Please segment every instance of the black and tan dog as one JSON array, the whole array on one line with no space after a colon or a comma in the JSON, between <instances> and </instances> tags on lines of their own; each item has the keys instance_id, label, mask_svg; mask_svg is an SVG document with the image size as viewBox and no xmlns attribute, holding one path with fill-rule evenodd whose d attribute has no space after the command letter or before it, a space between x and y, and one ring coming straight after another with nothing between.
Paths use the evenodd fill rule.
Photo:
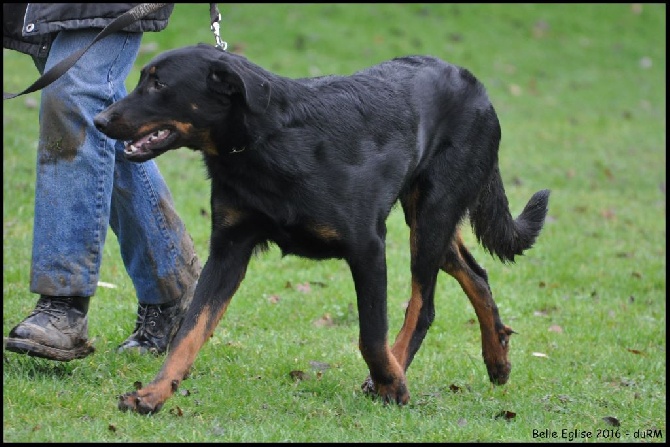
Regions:
<instances>
[{"instance_id":1,"label":"black and tan dog","mask_svg":"<svg viewBox=\"0 0 670 447\"><path fill-rule=\"evenodd\" d=\"M370 371L362 389L387 401L406 404L410 398L405 375L433 320L436 278L440 269L455 278L471 301L480 324L484 360L492 383L504 384L512 369L507 357L512 330L501 321L488 284L487 275L463 244L457 229L467 214L480 244L506 263L533 245L546 217L549 190L536 192L517 219L511 217L498 166L500 124L483 86L469 71L432 57L416 56L396 58L347 76L290 79L271 73L242 57L203 44L160 54L142 70L138 86L126 97L97 115L95 125L110 137L127 141L126 157L140 163L172 149L187 147L202 152L211 180L212 230L209 255L183 324L173 341L161 371L149 385L120 397L119 409L148 413L157 412L186 376L204 342L211 336L243 278L254 249L275 242L284 253L319 259L340 258L348 262L355 286L360 325L359 348ZM387 215L399 200L408 226L411 257L411 295L402 328L391 347L388 340L385 240Z\"/></svg>"}]
</instances>

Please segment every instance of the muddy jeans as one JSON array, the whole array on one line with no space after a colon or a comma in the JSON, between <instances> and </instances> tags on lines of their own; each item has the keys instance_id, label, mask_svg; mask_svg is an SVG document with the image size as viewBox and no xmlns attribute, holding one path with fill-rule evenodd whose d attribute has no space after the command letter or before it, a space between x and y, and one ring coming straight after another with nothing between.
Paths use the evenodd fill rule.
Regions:
<instances>
[{"instance_id":1,"label":"muddy jeans","mask_svg":"<svg viewBox=\"0 0 670 447\"><path fill-rule=\"evenodd\" d=\"M142 37L142 33L117 33L98 42L62 77L42 91L39 119L40 125L36 177L34 226L30 292L56 296L93 296L96 290L108 224L117 236L123 261L135 287L139 302L143 304L163 304L179 299L199 276L200 266L190 237L175 210L171 194L154 161L133 164L123 157L123 142L110 139L96 130L93 123L93 117L110 104L126 95L124 82L134 63ZM35 58L36 65L41 73L89 43L100 30L81 30L58 32L46 60Z\"/></svg>"}]
</instances>

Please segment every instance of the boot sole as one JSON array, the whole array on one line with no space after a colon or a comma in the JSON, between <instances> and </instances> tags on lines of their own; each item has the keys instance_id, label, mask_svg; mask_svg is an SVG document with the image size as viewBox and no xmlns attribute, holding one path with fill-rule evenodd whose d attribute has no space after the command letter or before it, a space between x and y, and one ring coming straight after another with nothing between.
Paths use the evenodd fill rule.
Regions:
<instances>
[{"instance_id":1,"label":"boot sole","mask_svg":"<svg viewBox=\"0 0 670 447\"><path fill-rule=\"evenodd\" d=\"M95 348L87 342L70 350L59 349L42 345L26 339L4 338L4 349L9 351L52 360L65 362L86 357L94 352Z\"/></svg>"}]
</instances>

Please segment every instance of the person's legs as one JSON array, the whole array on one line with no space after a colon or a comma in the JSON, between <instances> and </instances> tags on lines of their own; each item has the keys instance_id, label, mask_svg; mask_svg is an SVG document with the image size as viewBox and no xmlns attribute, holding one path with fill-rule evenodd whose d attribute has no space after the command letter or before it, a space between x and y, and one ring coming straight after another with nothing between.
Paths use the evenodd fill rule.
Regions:
<instances>
[{"instance_id":1,"label":"person's legs","mask_svg":"<svg viewBox=\"0 0 670 447\"><path fill-rule=\"evenodd\" d=\"M99 41L61 78L43 90L40 114L40 137L38 151L31 285L31 291L42 295L32 314L11 331L5 342L6 349L57 360L68 360L89 355L94 349L87 343L87 318L88 300L96 291L103 247L108 223L117 234L124 262L137 290L141 314L134 334L129 338L131 347L147 347L162 353L180 322L182 305L174 305L189 300L200 269L191 241L174 209L169 192L154 163L132 164L122 158L123 143L109 139L95 129L92 117L126 93L124 83L139 49L142 34L120 33ZM47 70L61 60L90 42L98 34L96 30L60 32L54 41L47 62L36 60L36 65ZM145 327L158 324L163 329L147 338Z\"/></svg>"},{"instance_id":2,"label":"person's legs","mask_svg":"<svg viewBox=\"0 0 670 447\"><path fill-rule=\"evenodd\" d=\"M186 308L192 299L195 286L201 268L191 239L175 210L170 192L153 160L142 163L128 162L123 154L123 144L117 144L115 178L112 196L110 224L119 241L123 260L135 286L139 302L135 330L120 346L120 350L135 348L157 352L164 352L180 325Z\"/></svg>"}]
</instances>

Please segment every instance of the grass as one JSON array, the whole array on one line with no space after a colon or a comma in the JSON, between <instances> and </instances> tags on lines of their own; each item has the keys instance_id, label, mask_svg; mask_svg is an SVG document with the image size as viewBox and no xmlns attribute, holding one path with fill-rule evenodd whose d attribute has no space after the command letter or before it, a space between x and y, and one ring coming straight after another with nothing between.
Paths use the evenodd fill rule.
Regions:
<instances>
[{"instance_id":1,"label":"grass","mask_svg":"<svg viewBox=\"0 0 670 447\"><path fill-rule=\"evenodd\" d=\"M281 258L276 248L252 261L245 281L213 337L200 352L191 376L158 415L146 417L118 412L115 397L131 389L134 381L150 382L164 359L115 353L115 347L132 331L136 301L111 231L105 249L100 280L115 284L117 289L99 288L89 314L96 355L64 364L3 353L3 442L251 442L255 441L400 442L545 441L569 441L576 429L579 441L666 441L666 158L665 5L343 4L221 4L223 37L231 51L242 52L258 64L288 77L336 73L345 74L394 56L412 53L432 54L468 68L484 82L500 116L504 135L499 160L513 214L518 213L535 190L552 189L548 221L535 247L511 266L502 266L485 253L466 231L466 242L487 271L503 320L521 334L512 338L510 383L493 388L487 380L474 313L455 281L442 275L437 288L437 319L407 375L412 399L407 407L386 406L363 396L358 389L367 372L357 347L358 330L353 285L344 262ZM28 293L37 130L36 94L3 103L3 335L31 311L36 298ZM183 149L157 159L202 259L207 258L209 187L198 155ZM133 88L140 66L162 50L202 42L213 43L206 5L179 4L166 32L145 35L144 50L127 82ZM397 209L388 221L389 305L391 340L400 328L409 289L407 231ZM37 77L29 57L3 51L3 90L17 92ZM305 371L307 380L293 381L290 371Z\"/></svg>"}]
</instances>

